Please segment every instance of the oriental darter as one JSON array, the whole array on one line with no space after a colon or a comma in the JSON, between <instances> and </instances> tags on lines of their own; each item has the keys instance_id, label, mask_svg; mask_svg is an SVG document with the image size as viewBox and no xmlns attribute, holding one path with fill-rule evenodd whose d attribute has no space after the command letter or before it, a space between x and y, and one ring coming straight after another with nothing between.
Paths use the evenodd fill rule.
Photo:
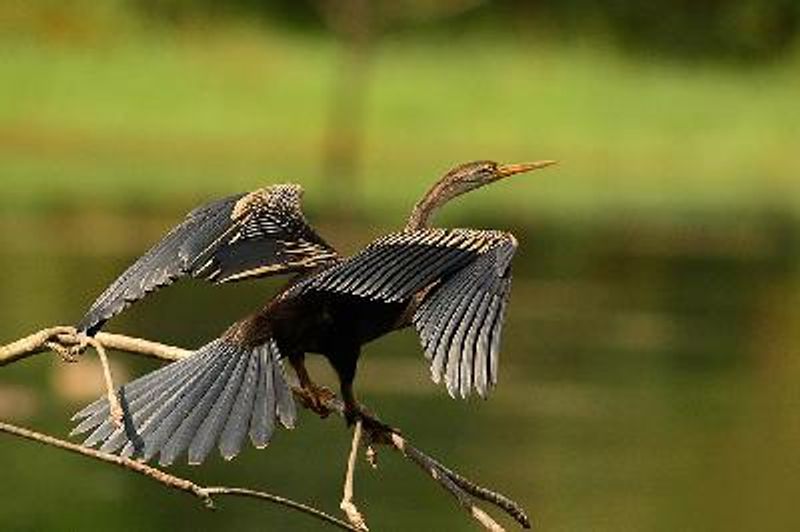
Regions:
<instances>
[{"instance_id":1,"label":"oriental darter","mask_svg":"<svg viewBox=\"0 0 800 532\"><path fill-rule=\"evenodd\" d=\"M191 464L200 464L215 445L226 460L237 456L247 436L259 448L267 445L277 424L293 428L296 417L294 399L282 367L287 360L297 374L303 403L324 416L324 400L332 392L312 382L303 362L307 353L323 354L337 373L347 422L379 423L354 397L353 384L362 345L388 333L413 325L418 332L435 383L443 382L451 397L467 397L473 390L483 398L497 382L500 335L511 282L511 261L518 244L514 236L504 231L429 227L429 219L438 208L459 195L505 178L549 166L554 160L502 165L491 161L476 161L453 167L417 202L403 230L379 238L351 257L343 257L308 225L301 210L302 187L294 184L275 185L211 202L196 209L107 288L77 326L79 332L94 336L105 322L151 292L186 276L222 283L271 275L295 274L262 309L230 326L223 334L184 359L174 362L120 387L117 392L124 414L122 427L111 422L109 401L104 397L84 408L73 418L80 421L72 434L91 432L84 444L148 461L157 454L161 465L169 465L185 451Z\"/></svg>"}]
</instances>

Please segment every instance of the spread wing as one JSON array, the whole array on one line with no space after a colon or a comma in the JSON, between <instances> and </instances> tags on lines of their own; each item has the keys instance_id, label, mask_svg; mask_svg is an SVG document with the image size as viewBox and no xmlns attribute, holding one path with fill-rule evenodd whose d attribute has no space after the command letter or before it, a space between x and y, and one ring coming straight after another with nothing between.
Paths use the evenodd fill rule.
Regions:
<instances>
[{"instance_id":1,"label":"spread wing","mask_svg":"<svg viewBox=\"0 0 800 532\"><path fill-rule=\"evenodd\" d=\"M443 379L451 396L467 397L473 388L483 397L496 382L501 331L511 283L511 262L518 243L512 235L504 232L460 229L429 229L392 234L376 241L359 253L311 277L297 288L302 291L313 290L353 295L386 302L411 302L413 314L412 321L419 334L426 356L431 362L432 379L438 383Z\"/></svg>"},{"instance_id":2,"label":"spread wing","mask_svg":"<svg viewBox=\"0 0 800 532\"><path fill-rule=\"evenodd\" d=\"M151 292L188 275L219 283L254 277L308 270L336 259L339 255L305 222L300 203L302 192L300 185L286 184L266 187L247 194L241 194L208 203L190 212L182 223L175 227L159 242L127 269L103 292L77 326L78 330L93 334L109 319Z\"/></svg>"},{"instance_id":3,"label":"spread wing","mask_svg":"<svg viewBox=\"0 0 800 532\"><path fill-rule=\"evenodd\" d=\"M292 429L296 418L296 410L291 391L284 377L278 348L273 338L256 347L244 346L230 338L224 336L205 345L187 357L143 376L119 388L116 392L124 413L123 425L118 427L110 420L108 399L104 397L87 406L72 419L81 421L71 434L90 433L83 445L90 446L100 445L103 452L119 452L123 456L149 460L158 453L160 465L170 465L185 451L191 464L201 464L216 444L224 458L231 459L237 455L248 435L256 447L263 448L269 443L278 423Z\"/></svg>"}]
</instances>

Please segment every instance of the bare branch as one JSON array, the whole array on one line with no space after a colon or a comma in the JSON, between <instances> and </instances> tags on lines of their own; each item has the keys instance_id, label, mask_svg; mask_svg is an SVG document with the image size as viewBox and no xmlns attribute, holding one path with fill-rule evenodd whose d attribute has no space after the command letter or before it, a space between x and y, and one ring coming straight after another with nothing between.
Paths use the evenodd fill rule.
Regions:
<instances>
[{"instance_id":1,"label":"bare branch","mask_svg":"<svg viewBox=\"0 0 800 532\"><path fill-rule=\"evenodd\" d=\"M242 488L220 487L206 487L203 491L210 496L217 495L225 495L236 496L266 500L296 510L309 514L345 530L360 532L356 528L330 515L312 507L292 500L287 498L264 492Z\"/></svg>"},{"instance_id":2,"label":"bare branch","mask_svg":"<svg viewBox=\"0 0 800 532\"><path fill-rule=\"evenodd\" d=\"M519 504L507 497L497 492L485 488L462 476L416 448L405 442L404 445L408 451L429 462L432 466L441 471L455 483L459 487L471 495L479 499L494 505L503 510L525 528L531 528L530 519L525 511Z\"/></svg>"},{"instance_id":3,"label":"bare branch","mask_svg":"<svg viewBox=\"0 0 800 532\"><path fill-rule=\"evenodd\" d=\"M98 355L102 366L107 398L109 405L109 415L115 426L119 428L123 426L123 421L124 413L117 397L105 348L96 338L87 337L86 342L94 348Z\"/></svg>"},{"instance_id":4,"label":"bare branch","mask_svg":"<svg viewBox=\"0 0 800 532\"><path fill-rule=\"evenodd\" d=\"M408 443L402 436L396 433L390 433L391 445L408 459L428 473L432 478L455 497L460 506L482 525L487 530L493 532L504 532L504 528L497 523L492 517L475 505L469 494L452 479L453 472L441 466L438 462ZM518 520L523 527L530 528L526 516L524 522ZM480 488L489 494L494 492Z\"/></svg>"},{"instance_id":5,"label":"bare branch","mask_svg":"<svg viewBox=\"0 0 800 532\"><path fill-rule=\"evenodd\" d=\"M95 336L96 340L110 350L116 350L144 356L170 362L179 360L188 356L194 351L178 347L139 338L123 335L104 332L100 332ZM63 337L59 336L59 341L63 341Z\"/></svg>"},{"instance_id":6,"label":"bare branch","mask_svg":"<svg viewBox=\"0 0 800 532\"><path fill-rule=\"evenodd\" d=\"M65 326L58 326L44 329L21 339L0 347L0 367L13 363L46 350L50 349L46 344L53 339L56 339L59 334L69 334L74 332L74 328Z\"/></svg>"},{"instance_id":7,"label":"bare branch","mask_svg":"<svg viewBox=\"0 0 800 532\"><path fill-rule=\"evenodd\" d=\"M177 477L137 461L111 454L105 453L47 435L0 421L0 431L40 443L116 465L143 475L169 487L187 492L201 499L205 507L210 508L214 507L213 501L201 488L190 481Z\"/></svg>"},{"instance_id":8,"label":"bare branch","mask_svg":"<svg viewBox=\"0 0 800 532\"><path fill-rule=\"evenodd\" d=\"M52 350L62 354L61 350L77 348L76 352L80 352L87 342L87 336L78 334L74 327L68 326L57 326L42 330L16 341L0 347L0 367L25 359L48 350ZM169 362L175 361L190 355L193 351L165 344L128 336L103 332L98 332L94 338L97 342L108 350L117 350Z\"/></svg>"},{"instance_id":9,"label":"bare branch","mask_svg":"<svg viewBox=\"0 0 800 532\"><path fill-rule=\"evenodd\" d=\"M356 528L338 519L312 507L278 496L263 492L240 488L220 487L202 487L189 480L178 477L138 461L103 452L0 421L0 432L9 434L105 462L137 473L153 480L167 487L188 493L200 499L206 509L215 509L213 496L218 495L247 497L265 500L308 514L345 530L359 532Z\"/></svg>"},{"instance_id":10,"label":"bare branch","mask_svg":"<svg viewBox=\"0 0 800 532\"><path fill-rule=\"evenodd\" d=\"M365 519L353 501L354 495L354 473L357 460L357 457L362 435L362 421L357 419L353 433L353 438L349 455L343 491L343 497L340 504L340 507L347 517L348 521L359 530L365 531L369 530Z\"/></svg>"}]
</instances>

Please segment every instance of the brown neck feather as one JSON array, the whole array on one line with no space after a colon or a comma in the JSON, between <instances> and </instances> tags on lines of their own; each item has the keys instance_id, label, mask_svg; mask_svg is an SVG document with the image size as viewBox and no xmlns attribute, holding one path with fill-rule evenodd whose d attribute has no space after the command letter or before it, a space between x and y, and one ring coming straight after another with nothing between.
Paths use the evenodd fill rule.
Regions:
<instances>
[{"instance_id":1,"label":"brown neck feather","mask_svg":"<svg viewBox=\"0 0 800 532\"><path fill-rule=\"evenodd\" d=\"M414 231L424 229L429 227L429 221L435 211L458 194L456 187L451 187L448 179L443 179L436 183L415 205L405 227L405 231Z\"/></svg>"}]
</instances>

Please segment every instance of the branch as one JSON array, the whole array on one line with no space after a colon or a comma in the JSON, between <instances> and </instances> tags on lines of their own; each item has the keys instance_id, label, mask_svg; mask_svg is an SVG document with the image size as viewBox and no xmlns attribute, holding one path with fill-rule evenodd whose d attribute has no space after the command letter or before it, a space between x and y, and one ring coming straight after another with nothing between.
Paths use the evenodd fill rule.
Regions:
<instances>
[{"instance_id":1,"label":"branch","mask_svg":"<svg viewBox=\"0 0 800 532\"><path fill-rule=\"evenodd\" d=\"M351 449L348 459L345 481L343 489L343 497L340 504L340 509L344 512L347 517L349 522L360 531L368 532L369 529L363 516L353 501L354 495L354 475L358 451L362 435L362 421L358 420L355 425Z\"/></svg>"},{"instance_id":2,"label":"branch","mask_svg":"<svg viewBox=\"0 0 800 532\"><path fill-rule=\"evenodd\" d=\"M86 337L81 337L72 326L57 326L44 329L14 342L0 347L0 367L19 361L51 349L53 343L66 348L76 355L86 344ZM108 350L116 350L169 362L175 361L190 355L193 351L148 340L104 332L100 332L95 335L94 339ZM51 342L51 346L46 345Z\"/></svg>"},{"instance_id":3,"label":"branch","mask_svg":"<svg viewBox=\"0 0 800 532\"><path fill-rule=\"evenodd\" d=\"M359 532L356 528L338 519L312 507L278 496L263 492L240 488L220 487L204 487L196 484L189 480L175 476L135 460L103 452L0 421L0 432L9 434L115 465L124 469L138 473L167 487L188 493L200 499L204 507L211 510L215 509L214 495L238 496L262 499L308 514L345 530Z\"/></svg>"},{"instance_id":4,"label":"branch","mask_svg":"<svg viewBox=\"0 0 800 532\"><path fill-rule=\"evenodd\" d=\"M461 507L487 530L494 532L505 530L494 519L476 505L473 498L490 504L505 512L524 528L530 528L530 521L524 509L513 500L495 491L483 487L461 475L414 446L399 431L387 427L374 418L364 418L365 444L369 458L374 457L374 444L390 446L407 459L428 473L431 478L454 496ZM5 346L0 346L0 367L51 349L60 353L64 348L76 353L83 349L87 342L85 337L77 334L73 327L58 326L43 330ZM96 342L103 347L171 362L189 356L192 351L147 340L122 335L100 332L95 337ZM200 489L207 496L214 494L244 495L265 499L298 509L305 506L277 496L235 488L201 488L183 479L176 479L180 482L189 483L193 488L185 484L177 488L195 493L194 488ZM354 466L354 457L352 449L345 486L345 495L342 501L343 510L356 509L352 499L352 473ZM323 407L344 417L344 406L341 400L334 396L323 398ZM93 453L119 460L126 459L42 435L46 438L80 449L79 453L94 457ZM364 530L329 517L328 521L346 525L348 530ZM171 477L160 470L132 461L130 462ZM354 448L358 447L361 436L354 432ZM302 396L304 391L293 386L294 395Z\"/></svg>"},{"instance_id":5,"label":"branch","mask_svg":"<svg viewBox=\"0 0 800 532\"><path fill-rule=\"evenodd\" d=\"M63 326L58 326L45 329L6 345L0 347L0 367L16 362L42 352L48 350L47 342L56 340L60 334L66 334L74 333L75 329L71 327Z\"/></svg>"},{"instance_id":6,"label":"branch","mask_svg":"<svg viewBox=\"0 0 800 532\"><path fill-rule=\"evenodd\" d=\"M478 486L443 466L439 462L408 443L403 437L393 432L390 436L392 446L400 452L408 459L428 473L433 479L454 496L461 507L466 511L486 529L492 532L503 532L504 528L497 523L494 519L476 505L470 496L472 495L496 505L497 499L501 498L511 501L512 509L497 505L508 513L525 528L530 528L530 524L527 516L522 508L502 495Z\"/></svg>"}]
</instances>

